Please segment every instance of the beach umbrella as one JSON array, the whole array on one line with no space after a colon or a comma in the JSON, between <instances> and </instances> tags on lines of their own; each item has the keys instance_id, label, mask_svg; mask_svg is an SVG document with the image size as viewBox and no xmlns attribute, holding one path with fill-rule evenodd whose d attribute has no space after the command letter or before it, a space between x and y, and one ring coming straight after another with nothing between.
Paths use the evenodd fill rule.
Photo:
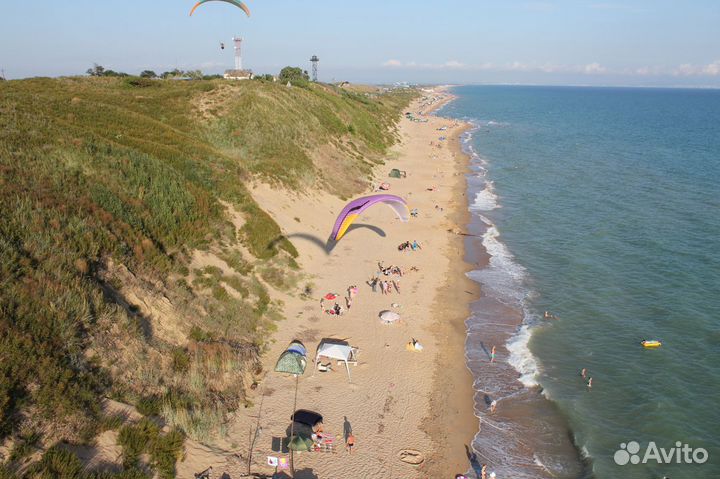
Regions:
<instances>
[{"instance_id":1,"label":"beach umbrella","mask_svg":"<svg viewBox=\"0 0 720 479\"><path fill-rule=\"evenodd\" d=\"M379 316L382 321L386 323L392 323L399 320L400 319L400 315L394 311L384 310L379 313Z\"/></svg>"}]
</instances>

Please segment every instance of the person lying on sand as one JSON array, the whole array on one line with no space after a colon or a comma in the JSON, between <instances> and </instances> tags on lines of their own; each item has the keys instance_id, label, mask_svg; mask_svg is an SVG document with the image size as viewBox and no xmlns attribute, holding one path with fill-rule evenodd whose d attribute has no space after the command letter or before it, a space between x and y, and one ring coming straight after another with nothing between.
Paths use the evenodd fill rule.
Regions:
<instances>
[{"instance_id":1,"label":"person lying on sand","mask_svg":"<svg viewBox=\"0 0 720 479\"><path fill-rule=\"evenodd\" d=\"M319 363L318 366L318 371L323 372L329 372L334 371L332 367L332 362L330 362L326 364Z\"/></svg>"}]
</instances>

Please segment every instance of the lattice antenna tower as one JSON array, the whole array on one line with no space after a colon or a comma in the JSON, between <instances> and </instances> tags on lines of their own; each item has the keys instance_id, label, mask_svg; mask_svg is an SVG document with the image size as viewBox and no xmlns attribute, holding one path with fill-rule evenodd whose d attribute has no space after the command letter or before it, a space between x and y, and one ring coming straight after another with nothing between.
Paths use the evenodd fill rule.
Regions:
<instances>
[{"instance_id":1,"label":"lattice antenna tower","mask_svg":"<svg viewBox=\"0 0 720 479\"><path fill-rule=\"evenodd\" d=\"M312 81L317 83L318 79L317 74L317 70L319 59L317 55L313 55L310 60L312 64L312 70L311 68L312 74Z\"/></svg>"},{"instance_id":2,"label":"lattice antenna tower","mask_svg":"<svg viewBox=\"0 0 720 479\"><path fill-rule=\"evenodd\" d=\"M241 48L243 39L240 37L233 37L234 48L235 70L242 70L242 53Z\"/></svg>"}]
</instances>

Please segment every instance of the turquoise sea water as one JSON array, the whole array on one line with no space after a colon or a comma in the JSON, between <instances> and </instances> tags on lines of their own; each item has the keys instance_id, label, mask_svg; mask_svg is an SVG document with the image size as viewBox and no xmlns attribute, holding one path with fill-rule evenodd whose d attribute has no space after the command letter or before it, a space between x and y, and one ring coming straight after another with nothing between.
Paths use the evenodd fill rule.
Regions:
<instances>
[{"instance_id":1,"label":"turquoise sea water","mask_svg":"<svg viewBox=\"0 0 720 479\"><path fill-rule=\"evenodd\" d=\"M548 87L470 86L453 89L459 98L441 111L442 115L470 120L478 126L467 140L475 155L468 196L471 211L489 225L483 244L495 258L487 269L471 273L485 291L521 309L523 326L516 329L501 360L518 369L521 382L530 388L537 383L569 428L576 446L589 460L590 473L599 478L720 478L720 91L694 90ZM617 465L613 458L618 448L629 441L639 442L641 459L651 440L658 448L673 449L677 442L708 451L709 458L700 464L658 464L654 459L644 464ZM482 339L488 315L478 314L469 320L468 356L474 373L487 365L473 362L473 349ZM638 344L642 339L660 339L664 344L659 350L646 350ZM594 383L590 391L578 372L586 367ZM542 320L542 312L549 309L558 320ZM489 388L478 377L477 391Z\"/></svg>"}]
</instances>

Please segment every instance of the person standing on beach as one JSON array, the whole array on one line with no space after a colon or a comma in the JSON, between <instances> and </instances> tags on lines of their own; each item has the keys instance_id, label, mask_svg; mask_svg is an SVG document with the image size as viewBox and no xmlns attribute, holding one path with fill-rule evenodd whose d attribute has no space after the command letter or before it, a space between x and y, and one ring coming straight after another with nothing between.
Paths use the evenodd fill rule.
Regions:
<instances>
[{"instance_id":1,"label":"person standing on beach","mask_svg":"<svg viewBox=\"0 0 720 479\"><path fill-rule=\"evenodd\" d=\"M487 464L482 464L481 469L481 479L487 479Z\"/></svg>"},{"instance_id":2,"label":"person standing on beach","mask_svg":"<svg viewBox=\"0 0 720 479\"><path fill-rule=\"evenodd\" d=\"M491 413L495 413L496 408L497 404L497 401L495 400L493 400L490 405L490 409Z\"/></svg>"},{"instance_id":3,"label":"person standing on beach","mask_svg":"<svg viewBox=\"0 0 720 479\"><path fill-rule=\"evenodd\" d=\"M495 359L496 355L496 348L494 345L491 350L490 358L490 362L493 363Z\"/></svg>"}]
</instances>

